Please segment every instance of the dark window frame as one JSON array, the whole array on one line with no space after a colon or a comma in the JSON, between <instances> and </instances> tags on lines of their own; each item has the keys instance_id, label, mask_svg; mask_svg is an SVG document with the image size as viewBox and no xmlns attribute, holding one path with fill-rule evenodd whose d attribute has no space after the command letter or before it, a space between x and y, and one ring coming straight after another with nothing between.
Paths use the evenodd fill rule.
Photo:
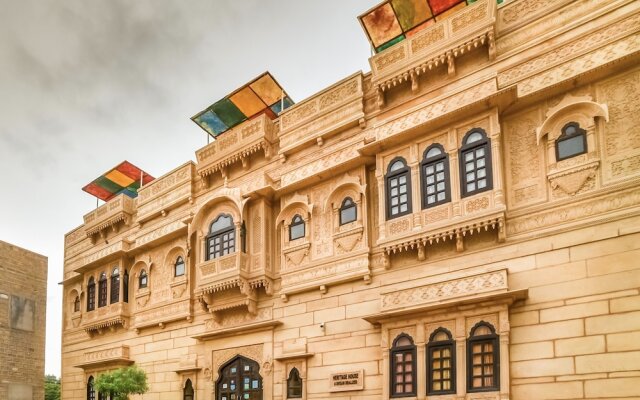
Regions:
<instances>
[{"instance_id":1,"label":"dark window frame","mask_svg":"<svg viewBox=\"0 0 640 400\"><path fill-rule=\"evenodd\" d=\"M463 144L459 150L459 166L461 190L461 197L466 197L494 189L493 188L493 176L492 163L491 140L483 128L473 128L465 134L462 142ZM474 152L481 147L484 147L484 152L486 175L487 185L483 188L479 189L477 188L471 191L467 191L467 172L465 167L466 163L465 158L465 154L471 152L474 154L473 160L475 164L477 159ZM466 144L467 139L474 133L480 133L484 138L478 141ZM472 172L477 173L478 168L476 165Z\"/></svg>"},{"instance_id":2,"label":"dark window frame","mask_svg":"<svg viewBox=\"0 0 640 400\"><path fill-rule=\"evenodd\" d=\"M127 270L125 268L122 280L124 281L122 282L123 288L123 301L128 304L129 296L129 275Z\"/></svg>"},{"instance_id":3,"label":"dark window frame","mask_svg":"<svg viewBox=\"0 0 640 400\"><path fill-rule=\"evenodd\" d=\"M117 266L113 268L112 273L110 279L110 304L116 303L120 301L120 281L121 281L119 268Z\"/></svg>"},{"instance_id":4,"label":"dark window frame","mask_svg":"<svg viewBox=\"0 0 640 400\"><path fill-rule=\"evenodd\" d=\"M500 390L500 363L499 336L491 324L484 321L480 321L471 329L469 338L467 340L467 392L470 393L496 391ZM483 374L479 376L483 381L486 376L493 376L493 385L473 388L473 366L473 344L479 344L483 345L489 343L493 346L491 353L481 352L481 359L484 354L492 354L492 375L487 375ZM491 334L483 335L475 335L475 331L481 327L487 327L491 332ZM484 370L485 363L483 361L479 367Z\"/></svg>"},{"instance_id":5,"label":"dark window frame","mask_svg":"<svg viewBox=\"0 0 640 400\"><path fill-rule=\"evenodd\" d=\"M139 276L138 281L138 288L140 289L147 288L148 286L149 277L145 269L142 269ZM143 281L144 278L144 283Z\"/></svg>"},{"instance_id":6,"label":"dark window frame","mask_svg":"<svg viewBox=\"0 0 640 400\"><path fill-rule=\"evenodd\" d=\"M73 303L73 312L79 312L81 308L80 301L80 297L78 296L76 296Z\"/></svg>"},{"instance_id":7,"label":"dark window frame","mask_svg":"<svg viewBox=\"0 0 640 400\"><path fill-rule=\"evenodd\" d=\"M303 398L303 382L298 369L295 367L290 370L290 372L287 381L287 399L296 398ZM294 391L298 391L297 393Z\"/></svg>"},{"instance_id":8,"label":"dark window frame","mask_svg":"<svg viewBox=\"0 0 640 400\"><path fill-rule=\"evenodd\" d=\"M396 157L390 161L387 167L387 172L385 176L385 181L386 219L389 220L413 213L412 212L412 193L411 174L411 170L406 161L403 157ZM405 203L400 203L399 198L402 194L400 193L396 196L391 196L391 181L394 179L398 179L402 176L404 176L406 180L407 210L403 212L401 211L392 215L392 197L398 197L398 207ZM395 171L391 171L391 167L398 161L401 161L404 165L404 167ZM400 184L398 184L398 191L400 187Z\"/></svg>"},{"instance_id":9,"label":"dark window frame","mask_svg":"<svg viewBox=\"0 0 640 400\"><path fill-rule=\"evenodd\" d=\"M256 398L261 400L263 396L263 380L260 374L260 366L258 362L242 356L238 355L231 360L221 366L218 371L218 379L215 384L216 390L216 400L222 400L222 396L226 396L227 400L230 400L230 394L237 394L236 398L241 400L240 394L245 390L240 387L243 378L249 377L249 383L251 388L254 380L258 380L258 388L254 389L249 389L250 394L254 393L258 396L251 396L252 400ZM231 389L230 378L234 379L237 385L237 389ZM244 375L244 368L247 364L250 369L249 374ZM223 388L224 381L229 381L227 389ZM233 370L234 366L237 368L235 373Z\"/></svg>"},{"instance_id":10,"label":"dark window frame","mask_svg":"<svg viewBox=\"0 0 640 400\"><path fill-rule=\"evenodd\" d=\"M174 264L174 277L185 276L186 274L186 264L183 257L182 256L178 256ZM178 265L182 265L183 270L181 274L178 274Z\"/></svg>"},{"instance_id":11,"label":"dark window frame","mask_svg":"<svg viewBox=\"0 0 640 400\"><path fill-rule=\"evenodd\" d=\"M357 221L358 212L357 211L357 205L355 201L350 197L345 197L347 198L344 198L339 209L339 225L343 225ZM355 211L354 219L349 221L345 221L344 222L342 213L347 210L353 208ZM351 204L347 204L347 201L351 202L349 203Z\"/></svg>"},{"instance_id":12,"label":"dark window frame","mask_svg":"<svg viewBox=\"0 0 640 400\"><path fill-rule=\"evenodd\" d=\"M94 377L90 375L87 381L87 394L86 399L89 400L95 400L96 396L96 394L94 384Z\"/></svg>"},{"instance_id":13,"label":"dark window frame","mask_svg":"<svg viewBox=\"0 0 640 400\"><path fill-rule=\"evenodd\" d=\"M456 350L455 341L450 331L441 327L435 330L430 336L426 347L427 357L427 369L427 395L433 395L456 394L456 375L457 371L456 364ZM433 355L434 351L445 349L450 348L450 372L451 390L434 390L432 377ZM435 337L440 333L445 333L449 339L445 340L435 341ZM441 382L446 379L440 379ZM439 370L442 371L443 367Z\"/></svg>"},{"instance_id":14,"label":"dark window frame","mask_svg":"<svg viewBox=\"0 0 640 400\"><path fill-rule=\"evenodd\" d=\"M292 219L290 224L289 227L289 241L292 241L300 239L305 237L306 235L306 224L304 219L300 214L296 214ZM302 224L302 235L294 238L293 235L293 227L298 226Z\"/></svg>"},{"instance_id":15,"label":"dark window frame","mask_svg":"<svg viewBox=\"0 0 640 400\"><path fill-rule=\"evenodd\" d=\"M221 213L210 223L209 232L205 239L205 260L207 261L234 253L236 250L236 234L233 216L230 214ZM213 232L213 226L221 217L230 218L230 226L221 228ZM219 251L214 248L216 239L219 239ZM228 244L233 240L233 246ZM227 239L224 240L225 235L227 235ZM223 251L227 251L226 255Z\"/></svg>"},{"instance_id":16,"label":"dark window frame","mask_svg":"<svg viewBox=\"0 0 640 400\"><path fill-rule=\"evenodd\" d=\"M555 150L556 162L562 161L571 158L584 154L588 153L587 138L587 130L580 128L579 123L575 122L570 122L565 124L561 130L561 135L556 139L554 144ZM559 152L559 143L563 141L569 140L576 137L582 137L584 151L567 156L561 158ZM576 129L576 133L572 134L566 134L566 130L570 127L574 127Z\"/></svg>"},{"instance_id":17,"label":"dark window frame","mask_svg":"<svg viewBox=\"0 0 640 400\"><path fill-rule=\"evenodd\" d=\"M102 272L98 283L98 308L105 307L107 304L107 280L106 273Z\"/></svg>"},{"instance_id":18,"label":"dark window frame","mask_svg":"<svg viewBox=\"0 0 640 400\"><path fill-rule=\"evenodd\" d=\"M442 145L438 143L435 143L431 145L424 151L422 160L420 164L420 176L422 196L422 209L432 208L451 201L451 187L449 163L449 156ZM435 192L436 198L436 202L431 204L427 203L428 196L427 189L429 185L427 182L427 177L431 174L427 174L426 170L429 166L433 166L435 172L434 174L434 186L438 183L436 178L437 166L440 162L443 162L444 182L445 187L444 192L445 196L443 200L437 200L438 191ZM427 158L428 152L434 148L438 148L441 152L441 154Z\"/></svg>"},{"instance_id":19,"label":"dark window frame","mask_svg":"<svg viewBox=\"0 0 640 400\"><path fill-rule=\"evenodd\" d=\"M194 400L194 397L195 393L191 379L187 379L184 386L183 391L183 400Z\"/></svg>"},{"instance_id":20,"label":"dark window frame","mask_svg":"<svg viewBox=\"0 0 640 400\"><path fill-rule=\"evenodd\" d=\"M96 286L95 281L93 277L90 277L87 286L87 312L95 310L96 302Z\"/></svg>"},{"instance_id":21,"label":"dark window frame","mask_svg":"<svg viewBox=\"0 0 640 400\"><path fill-rule=\"evenodd\" d=\"M416 369L417 365L416 359L417 355L417 348L413 339L411 336L405 333L402 333L394 339L392 347L390 350L390 398L412 397L417 395L417 373ZM412 391L405 393L396 393L396 385L395 378L398 374L396 371L396 354L403 354L403 361L406 354L411 354L411 361L412 365L411 376ZM403 338L407 338L411 343L411 345L399 346L396 343ZM403 370L402 374L403 378L402 384L405 385L404 377L407 373Z\"/></svg>"}]
</instances>

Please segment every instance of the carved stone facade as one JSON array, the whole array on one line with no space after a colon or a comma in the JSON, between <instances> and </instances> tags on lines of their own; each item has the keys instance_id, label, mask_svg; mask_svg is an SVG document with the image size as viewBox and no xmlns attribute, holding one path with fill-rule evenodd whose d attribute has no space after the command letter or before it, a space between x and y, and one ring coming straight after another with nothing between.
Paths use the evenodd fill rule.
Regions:
<instances>
[{"instance_id":1,"label":"carved stone facade","mask_svg":"<svg viewBox=\"0 0 640 400\"><path fill-rule=\"evenodd\" d=\"M240 359L257 372L264 399L286 400L291 377L302 383L302 399L388 399L397 395L394 342L409 337L415 358L407 398L420 400L639 399L640 321L640 142L640 2L628 0L511 0L497 6L494 0L480 0L370 58L372 73L356 73L282 112L275 121L262 117L244 122L196 152L197 163L186 163L140 189L137 200L118 197L85 216L84 224L65 236L63 356L63 399L86 399L86 380L110 368L135 363L149 374L149 399L180 398L189 379L199 399L219 399L218 381L225 368ZM439 333L445 332L454 352L451 387L447 393L434 393L430 349ZM474 336L494 339L489 384L479 388L474 380ZM108 299L99 306L99 285L103 275ZM226 251L215 248L220 231L225 235ZM407 206L396 215L390 209L398 200ZM442 194L437 202L427 199L432 190Z\"/></svg>"}]
</instances>

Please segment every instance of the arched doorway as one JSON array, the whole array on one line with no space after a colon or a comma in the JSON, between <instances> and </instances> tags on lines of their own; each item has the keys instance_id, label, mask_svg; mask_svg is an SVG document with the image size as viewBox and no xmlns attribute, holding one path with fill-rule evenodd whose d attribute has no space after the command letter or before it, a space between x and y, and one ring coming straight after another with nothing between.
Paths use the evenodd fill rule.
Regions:
<instances>
[{"instance_id":1,"label":"arched doorway","mask_svg":"<svg viewBox=\"0 0 640 400\"><path fill-rule=\"evenodd\" d=\"M219 378L216 385L217 400L262 400L262 379L259 373L259 364L256 362L241 356L238 356L233 359L221 367L219 373Z\"/></svg>"}]
</instances>

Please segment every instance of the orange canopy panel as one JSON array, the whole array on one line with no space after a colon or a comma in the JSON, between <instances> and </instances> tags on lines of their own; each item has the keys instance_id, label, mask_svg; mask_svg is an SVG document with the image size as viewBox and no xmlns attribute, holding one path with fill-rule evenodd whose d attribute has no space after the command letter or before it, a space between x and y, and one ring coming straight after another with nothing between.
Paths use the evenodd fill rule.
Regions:
<instances>
[{"instance_id":1,"label":"orange canopy panel","mask_svg":"<svg viewBox=\"0 0 640 400\"><path fill-rule=\"evenodd\" d=\"M155 179L152 176L125 160L121 163L100 176L90 183L83 187L84 191L104 201L107 201L116 196L123 193L132 198L138 197L137 191L142 184L147 184Z\"/></svg>"},{"instance_id":2,"label":"orange canopy panel","mask_svg":"<svg viewBox=\"0 0 640 400\"><path fill-rule=\"evenodd\" d=\"M210 135L215 137L247 120L252 119L264 113L274 120L280 112L294 104L291 99L269 72L266 72L208 107L193 117L193 121Z\"/></svg>"}]
</instances>

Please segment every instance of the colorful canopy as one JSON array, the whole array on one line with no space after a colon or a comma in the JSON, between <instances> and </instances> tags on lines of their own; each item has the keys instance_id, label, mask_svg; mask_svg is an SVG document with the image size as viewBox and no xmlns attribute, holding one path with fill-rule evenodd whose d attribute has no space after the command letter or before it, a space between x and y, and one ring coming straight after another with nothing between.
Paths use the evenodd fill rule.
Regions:
<instances>
[{"instance_id":1,"label":"colorful canopy","mask_svg":"<svg viewBox=\"0 0 640 400\"><path fill-rule=\"evenodd\" d=\"M374 49L379 52L415 34L426 27L449 16L456 11L478 0L387 0L358 17ZM499 4L504 0L496 0Z\"/></svg>"},{"instance_id":2,"label":"colorful canopy","mask_svg":"<svg viewBox=\"0 0 640 400\"><path fill-rule=\"evenodd\" d=\"M294 104L290 98L268 71L258 77L207 108L193 117L192 120L213 137L217 136L247 120L265 114L274 120L280 112Z\"/></svg>"},{"instance_id":3,"label":"colorful canopy","mask_svg":"<svg viewBox=\"0 0 640 400\"><path fill-rule=\"evenodd\" d=\"M123 193L134 199L138 195L137 191L141 184L147 184L155 179L150 175L127 161L124 161L105 173L84 187L83 188L84 191L104 201L107 201L116 196Z\"/></svg>"}]
</instances>

